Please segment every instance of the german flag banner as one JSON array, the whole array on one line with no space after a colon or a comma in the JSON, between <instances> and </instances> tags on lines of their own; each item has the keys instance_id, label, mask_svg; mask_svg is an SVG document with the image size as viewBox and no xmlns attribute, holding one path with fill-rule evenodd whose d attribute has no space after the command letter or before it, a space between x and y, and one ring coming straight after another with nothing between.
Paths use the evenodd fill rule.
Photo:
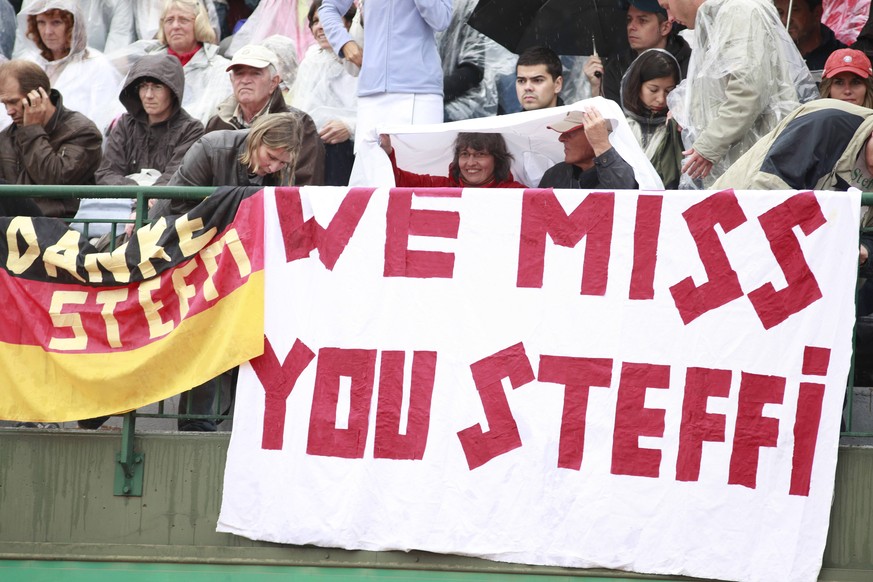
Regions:
<instances>
[{"instance_id":1,"label":"german flag banner","mask_svg":"<svg viewBox=\"0 0 873 582\"><path fill-rule=\"evenodd\" d=\"M252 188L219 190L185 216L163 218L134 232L130 240L111 252L99 252L78 232L55 218L0 217L0 380L0 419L57 422L96 417L142 406L187 390L263 352L263 193Z\"/></svg>"}]
</instances>

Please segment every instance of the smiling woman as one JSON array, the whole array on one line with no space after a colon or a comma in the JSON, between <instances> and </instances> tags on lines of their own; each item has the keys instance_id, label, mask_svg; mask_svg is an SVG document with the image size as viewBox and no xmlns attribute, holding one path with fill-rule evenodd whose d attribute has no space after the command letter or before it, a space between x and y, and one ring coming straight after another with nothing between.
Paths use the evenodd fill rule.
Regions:
<instances>
[{"instance_id":1,"label":"smiling woman","mask_svg":"<svg viewBox=\"0 0 873 582\"><path fill-rule=\"evenodd\" d=\"M445 177L409 172L398 168L390 138L387 134L380 135L380 145L391 161L394 172L396 187L466 187L489 188L527 188L524 184L515 181L509 168L514 157L509 153L503 136L498 133L459 133L454 144L454 155L449 167L449 176Z\"/></svg>"}]
</instances>

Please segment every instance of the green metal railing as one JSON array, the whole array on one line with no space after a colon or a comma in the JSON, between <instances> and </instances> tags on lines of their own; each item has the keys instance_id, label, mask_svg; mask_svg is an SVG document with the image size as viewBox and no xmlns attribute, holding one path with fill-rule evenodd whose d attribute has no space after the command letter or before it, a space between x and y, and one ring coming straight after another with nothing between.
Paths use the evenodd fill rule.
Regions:
<instances>
[{"instance_id":1,"label":"green metal railing","mask_svg":"<svg viewBox=\"0 0 873 582\"><path fill-rule=\"evenodd\" d=\"M136 201L134 218L114 219L79 219L67 221L83 224L86 238L89 224L98 223L109 224L112 235L110 248L114 249L114 242L118 233L118 228L131 223L138 229L147 219L148 199L168 199L201 200L216 190L212 187L128 186L35 186L0 185L0 197L96 198L101 199L129 198ZM214 414L174 414L165 412L164 402L158 403L158 413L151 413L132 411L123 415L122 436L122 447L117 456L115 495L141 496L144 465L144 455L134 451L136 417L169 419L212 420L217 422L232 419L230 407L222 404L222 392L231 392L235 377L228 390L218 390L214 405ZM841 435L852 437L873 437L873 433L853 431L854 379L854 360L848 380L844 416L846 423ZM873 193L862 193L862 205L873 205Z\"/></svg>"}]
</instances>

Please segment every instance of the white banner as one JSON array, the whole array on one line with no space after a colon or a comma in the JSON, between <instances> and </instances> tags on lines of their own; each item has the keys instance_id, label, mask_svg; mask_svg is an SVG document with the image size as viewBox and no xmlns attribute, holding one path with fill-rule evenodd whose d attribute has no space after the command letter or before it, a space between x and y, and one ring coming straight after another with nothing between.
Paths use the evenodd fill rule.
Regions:
<instances>
[{"instance_id":1,"label":"white banner","mask_svg":"<svg viewBox=\"0 0 873 582\"><path fill-rule=\"evenodd\" d=\"M851 352L860 201L858 193L802 192L605 192L526 190L301 189L267 191L266 203L266 353L241 370L218 530L265 541L370 550L422 550L516 562L761 582L816 580L825 543L838 447L841 411Z\"/></svg>"}]
</instances>

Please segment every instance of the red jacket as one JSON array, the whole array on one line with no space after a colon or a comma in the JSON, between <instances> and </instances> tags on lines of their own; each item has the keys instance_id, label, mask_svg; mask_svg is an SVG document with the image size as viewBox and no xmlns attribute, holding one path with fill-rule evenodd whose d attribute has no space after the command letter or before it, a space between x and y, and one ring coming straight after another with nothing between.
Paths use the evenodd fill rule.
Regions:
<instances>
[{"instance_id":1,"label":"red jacket","mask_svg":"<svg viewBox=\"0 0 873 582\"><path fill-rule=\"evenodd\" d=\"M513 176L510 174L507 180L500 182L493 179L487 183L479 185L469 185L460 180L445 176L436 176L425 174L418 174L402 170L398 168L393 150L389 157L391 161L394 173L396 187L445 187L462 188L466 187L477 188L527 188L527 186L518 182L514 181Z\"/></svg>"}]
</instances>

